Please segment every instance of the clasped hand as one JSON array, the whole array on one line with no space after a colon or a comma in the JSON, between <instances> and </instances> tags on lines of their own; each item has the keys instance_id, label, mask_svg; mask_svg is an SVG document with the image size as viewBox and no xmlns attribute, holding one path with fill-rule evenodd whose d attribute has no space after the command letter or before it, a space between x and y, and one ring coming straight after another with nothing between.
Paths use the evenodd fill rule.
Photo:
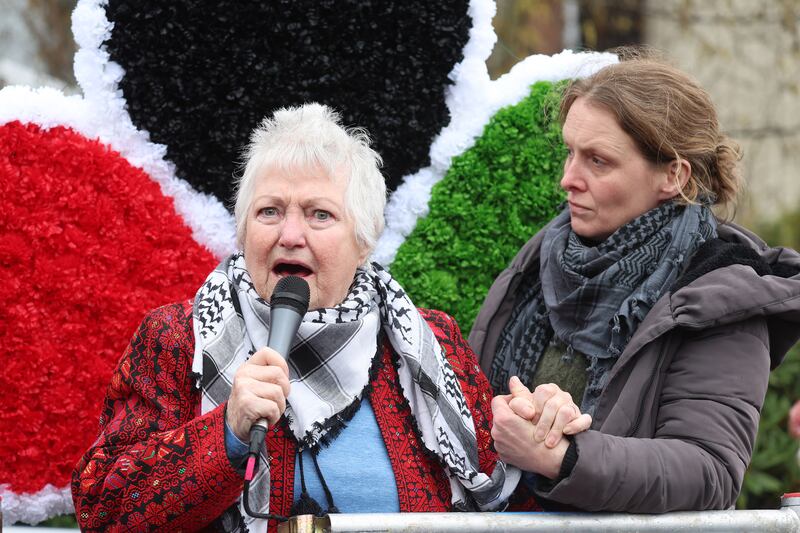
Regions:
<instances>
[{"instance_id":1,"label":"clasped hand","mask_svg":"<svg viewBox=\"0 0 800 533\"><path fill-rule=\"evenodd\" d=\"M524 470L537 473L552 479L557 477L569 443L563 435L574 435L588 429L591 424L591 415L581 413L577 405L573 402L570 394L552 383L540 385L532 392L514 375L509 382L510 394L497 396L492 400L493 422L492 435L497 452L501 459Z\"/></svg>"}]
</instances>

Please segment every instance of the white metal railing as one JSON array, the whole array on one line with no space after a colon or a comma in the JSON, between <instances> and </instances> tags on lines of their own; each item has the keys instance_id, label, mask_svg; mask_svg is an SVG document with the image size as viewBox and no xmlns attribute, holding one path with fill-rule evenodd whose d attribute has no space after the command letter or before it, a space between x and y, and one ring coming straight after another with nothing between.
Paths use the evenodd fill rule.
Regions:
<instances>
[{"instance_id":1,"label":"white metal railing","mask_svg":"<svg viewBox=\"0 0 800 533\"><path fill-rule=\"evenodd\" d=\"M777 510L678 512L655 515L642 515L611 513L429 513L337 514L315 517L309 515L294 517L278 527L279 533L429 532L454 533L493 532L544 532L561 533L568 531L595 533L602 532L727 532L800 533L800 492L782 497L781 508Z\"/></svg>"}]
</instances>

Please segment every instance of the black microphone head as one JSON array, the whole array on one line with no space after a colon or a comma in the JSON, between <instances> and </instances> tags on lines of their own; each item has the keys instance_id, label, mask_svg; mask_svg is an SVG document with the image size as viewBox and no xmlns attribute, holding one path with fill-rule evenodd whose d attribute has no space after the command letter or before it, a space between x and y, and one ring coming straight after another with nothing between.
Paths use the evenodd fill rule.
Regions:
<instances>
[{"instance_id":1,"label":"black microphone head","mask_svg":"<svg viewBox=\"0 0 800 533\"><path fill-rule=\"evenodd\" d=\"M279 280L274 289L270 302L272 307L289 307L294 309L301 315L305 315L308 309L310 298L310 290L307 282L299 276L286 276Z\"/></svg>"}]
</instances>

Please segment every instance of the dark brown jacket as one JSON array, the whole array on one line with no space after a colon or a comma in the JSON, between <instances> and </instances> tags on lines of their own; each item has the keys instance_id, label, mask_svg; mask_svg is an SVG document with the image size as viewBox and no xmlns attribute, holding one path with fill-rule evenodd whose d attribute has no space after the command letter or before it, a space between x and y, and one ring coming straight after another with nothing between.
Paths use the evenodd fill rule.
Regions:
<instances>
[{"instance_id":1,"label":"dark brown jacket","mask_svg":"<svg viewBox=\"0 0 800 533\"><path fill-rule=\"evenodd\" d=\"M657 513L678 510L725 509L735 504L752 452L770 369L776 367L800 335L800 255L793 250L767 247L758 237L732 224L718 227L719 238L706 242L692 259L691 265L672 290L654 305L618 360L599 399L591 429L576 436L578 459L570 475L540 496L588 511L611 511ZM489 371L499 334L507 322L523 271L539 267L539 251L544 229L522 248L508 269L501 273L491 288L468 338L485 372Z\"/></svg>"}]
</instances>

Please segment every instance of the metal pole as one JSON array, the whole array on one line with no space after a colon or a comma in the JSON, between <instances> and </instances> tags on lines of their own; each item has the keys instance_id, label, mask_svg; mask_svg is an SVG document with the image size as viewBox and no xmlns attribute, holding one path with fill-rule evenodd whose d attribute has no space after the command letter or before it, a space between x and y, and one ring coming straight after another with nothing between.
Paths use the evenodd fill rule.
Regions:
<instances>
[{"instance_id":1,"label":"metal pole","mask_svg":"<svg viewBox=\"0 0 800 533\"><path fill-rule=\"evenodd\" d=\"M566 49L578 50L581 45L580 12L580 6L578 0L564 0L562 6L564 23L562 35L563 47Z\"/></svg>"},{"instance_id":2,"label":"metal pole","mask_svg":"<svg viewBox=\"0 0 800 533\"><path fill-rule=\"evenodd\" d=\"M658 515L534 513L526 514L500 513L422 513L329 515L331 533L378 532L415 532L434 531L443 533L498 532L513 532L562 533L566 531L580 531L589 533L626 532L746 532L795 533L800 531L800 516L794 511L787 508L779 510L679 512Z\"/></svg>"},{"instance_id":3,"label":"metal pole","mask_svg":"<svg viewBox=\"0 0 800 533\"><path fill-rule=\"evenodd\" d=\"M590 533L627 532L726 532L795 533L800 532L800 493L789 493L782 497L780 510L676 512L659 515L641 515L613 513L405 513L367 514L335 514L318 517L307 515L293 517L278 528L279 533L386 533L437 532L444 533L513 532L560 533L567 531L578 531Z\"/></svg>"}]
</instances>

